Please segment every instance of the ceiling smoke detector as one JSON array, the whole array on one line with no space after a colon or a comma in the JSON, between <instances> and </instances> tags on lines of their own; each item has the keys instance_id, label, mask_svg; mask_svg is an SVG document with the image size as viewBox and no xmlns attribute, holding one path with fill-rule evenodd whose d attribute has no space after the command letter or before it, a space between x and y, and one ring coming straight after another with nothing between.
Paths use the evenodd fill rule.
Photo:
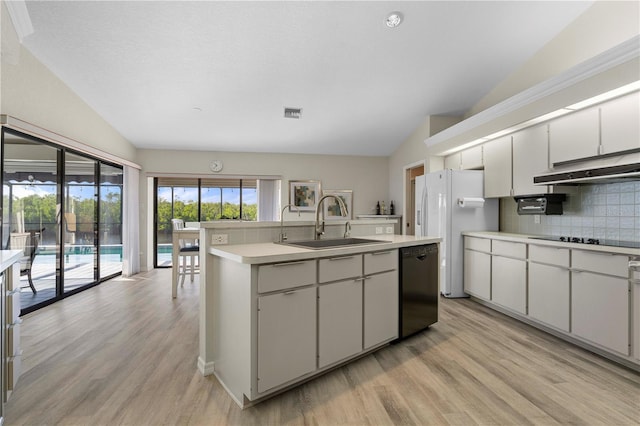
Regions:
<instances>
[{"instance_id":1,"label":"ceiling smoke detector","mask_svg":"<svg viewBox=\"0 0 640 426\"><path fill-rule=\"evenodd\" d=\"M284 117L287 118L300 119L301 117L302 109L300 108L295 108L285 107L284 110Z\"/></svg>"}]
</instances>

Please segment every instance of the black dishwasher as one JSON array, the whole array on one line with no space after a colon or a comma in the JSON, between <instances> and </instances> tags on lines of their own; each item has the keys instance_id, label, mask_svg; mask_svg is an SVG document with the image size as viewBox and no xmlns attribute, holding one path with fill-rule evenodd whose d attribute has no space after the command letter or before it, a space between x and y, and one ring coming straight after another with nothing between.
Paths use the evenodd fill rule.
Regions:
<instances>
[{"instance_id":1,"label":"black dishwasher","mask_svg":"<svg viewBox=\"0 0 640 426\"><path fill-rule=\"evenodd\" d=\"M404 338L423 330L438 321L439 279L439 257L437 244L400 248L400 274L399 279L400 283L399 308L399 338Z\"/></svg>"}]
</instances>

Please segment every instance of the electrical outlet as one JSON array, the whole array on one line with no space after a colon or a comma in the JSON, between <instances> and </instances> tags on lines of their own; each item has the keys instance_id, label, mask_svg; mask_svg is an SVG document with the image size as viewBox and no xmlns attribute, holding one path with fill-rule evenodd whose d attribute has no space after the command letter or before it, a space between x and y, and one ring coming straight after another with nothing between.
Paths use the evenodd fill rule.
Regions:
<instances>
[{"instance_id":1,"label":"electrical outlet","mask_svg":"<svg viewBox=\"0 0 640 426\"><path fill-rule=\"evenodd\" d=\"M387 226L386 229L386 234L393 234L394 230L393 226Z\"/></svg>"},{"instance_id":2,"label":"electrical outlet","mask_svg":"<svg viewBox=\"0 0 640 426\"><path fill-rule=\"evenodd\" d=\"M534 223L536 224L540 224L541 222L541 220L540 215L534 215Z\"/></svg>"},{"instance_id":3,"label":"electrical outlet","mask_svg":"<svg viewBox=\"0 0 640 426\"><path fill-rule=\"evenodd\" d=\"M383 232L383 227L376 227L376 234L382 234Z\"/></svg>"},{"instance_id":4,"label":"electrical outlet","mask_svg":"<svg viewBox=\"0 0 640 426\"><path fill-rule=\"evenodd\" d=\"M228 244L228 234L213 234L212 237L212 244Z\"/></svg>"}]
</instances>

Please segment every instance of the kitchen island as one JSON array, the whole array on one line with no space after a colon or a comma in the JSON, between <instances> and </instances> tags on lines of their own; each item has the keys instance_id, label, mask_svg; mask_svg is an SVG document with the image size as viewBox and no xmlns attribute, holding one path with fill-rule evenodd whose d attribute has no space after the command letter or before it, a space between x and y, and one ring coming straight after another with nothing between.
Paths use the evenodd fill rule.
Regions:
<instances>
[{"instance_id":1,"label":"kitchen island","mask_svg":"<svg viewBox=\"0 0 640 426\"><path fill-rule=\"evenodd\" d=\"M264 243L209 246L202 258L201 271L200 350L197 368L205 375L214 374L236 402L242 407L252 404L389 344L398 337L398 296L399 248L441 242L440 238L387 235L376 235L366 238L378 241L344 247L313 250L286 244Z\"/></svg>"}]
</instances>

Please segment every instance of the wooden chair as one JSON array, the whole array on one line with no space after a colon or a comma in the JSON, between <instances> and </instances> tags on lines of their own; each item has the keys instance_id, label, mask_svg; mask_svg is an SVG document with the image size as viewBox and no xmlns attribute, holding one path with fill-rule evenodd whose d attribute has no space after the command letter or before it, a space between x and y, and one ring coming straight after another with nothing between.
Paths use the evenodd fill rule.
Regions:
<instances>
[{"instance_id":1,"label":"wooden chair","mask_svg":"<svg viewBox=\"0 0 640 426\"><path fill-rule=\"evenodd\" d=\"M191 283L193 282L195 273L199 273L199 249L198 240L192 239L179 239L179 260L179 264L172 267L178 267L178 277L181 277L181 285L184 284L185 275L190 274ZM177 230L184 229L184 221L181 219L174 219L172 221L172 227L174 231Z\"/></svg>"}]
</instances>

